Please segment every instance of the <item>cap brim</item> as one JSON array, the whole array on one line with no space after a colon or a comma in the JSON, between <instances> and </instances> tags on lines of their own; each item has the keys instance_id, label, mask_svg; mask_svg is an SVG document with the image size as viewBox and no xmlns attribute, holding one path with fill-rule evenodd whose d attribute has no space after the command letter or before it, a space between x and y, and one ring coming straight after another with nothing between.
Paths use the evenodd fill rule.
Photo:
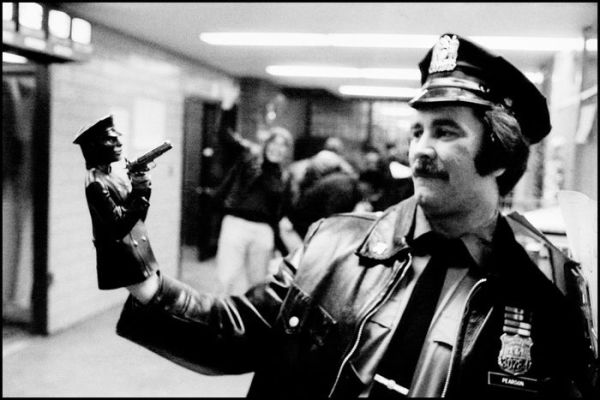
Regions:
<instances>
[{"instance_id":1,"label":"cap brim","mask_svg":"<svg viewBox=\"0 0 600 400\"><path fill-rule=\"evenodd\" d=\"M473 92L462 88L454 87L435 87L422 90L419 94L409 101L408 104L414 108L418 108L419 106L438 103L463 103L484 106L493 106L495 103L485 99Z\"/></svg>"}]
</instances>

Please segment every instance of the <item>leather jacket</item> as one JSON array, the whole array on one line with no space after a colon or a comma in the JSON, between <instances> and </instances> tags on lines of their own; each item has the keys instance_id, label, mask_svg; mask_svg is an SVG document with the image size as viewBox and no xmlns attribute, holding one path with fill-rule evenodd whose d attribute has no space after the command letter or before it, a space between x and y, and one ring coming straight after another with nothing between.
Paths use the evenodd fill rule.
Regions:
<instances>
[{"instance_id":1,"label":"leather jacket","mask_svg":"<svg viewBox=\"0 0 600 400\"><path fill-rule=\"evenodd\" d=\"M85 184L85 191L92 222L94 241L96 252L98 283L99 289L107 290L125 286L140 282L147 278L158 266L150 244L146 227L144 223L149 206L148 200L152 189L132 189L130 184L118 175L96 168L90 168L87 174Z\"/></svg>"},{"instance_id":2,"label":"leather jacket","mask_svg":"<svg viewBox=\"0 0 600 400\"><path fill-rule=\"evenodd\" d=\"M356 397L368 395L376 368L392 335L393 296L395 288L411 267L411 251L405 239L413 220L416 204L414 197L389 209L383 214L342 214L317 222L308 232L303 246L284 260L278 272L263 284L251 288L245 295L222 298L198 293L186 285L163 275L159 291L148 305L141 305L132 296L127 299L117 326L117 333L183 366L205 374L231 374L255 372L248 396L304 397ZM434 317L417 366L408 396L492 396L552 394L573 395L589 390L584 376L588 354L575 313L560 291L541 273L518 243L504 217L499 217L493 241L493 260L483 272L466 274L456 287L447 306L441 307ZM525 310L532 315L530 334L533 342L526 371L516 376L504 373L499 365L505 310L507 306Z\"/></svg>"}]
</instances>

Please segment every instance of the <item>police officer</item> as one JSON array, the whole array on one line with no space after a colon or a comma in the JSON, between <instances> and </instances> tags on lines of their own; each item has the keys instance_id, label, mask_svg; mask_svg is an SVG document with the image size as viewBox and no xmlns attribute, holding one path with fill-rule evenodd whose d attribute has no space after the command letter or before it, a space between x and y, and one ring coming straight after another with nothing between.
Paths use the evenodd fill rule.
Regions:
<instances>
[{"instance_id":1,"label":"police officer","mask_svg":"<svg viewBox=\"0 0 600 400\"><path fill-rule=\"evenodd\" d=\"M417 110L412 129L409 157L416 194L381 213L340 214L312 224L302 246L284 260L278 272L243 295L220 298L198 292L160 272L133 287L117 326L118 334L190 369L211 374L255 372L248 396L283 397L408 397L573 396L593 394L588 374L591 360L577 309L539 269L516 240L512 228L500 211L500 199L514 187L526 168L529 145L538 142L550 132L549 112L543 94L518 70L506 60L455 34L443 34L421 63L422 92L409 103Z\"/></svg>"},{"instance_id":2,"label":"police officer","mask_svg":"<svg viewBox=\"0 0 600 400\"><path fill-rule=\"evenodd\" d=\"M122 134L115 130L112 114L99 120L79 133L73 143L80 146L85 160L87 172L85 183L85 193L92 221L94 244L96 248L98 287L103 290L113 289L139 283L149 277L158 268L148 237L145 225L151 191L151 183L148 169L129 174L130 182L112 171L111 164L122 159L123 146L120 138Z\"/></svg>"}]
</instances>

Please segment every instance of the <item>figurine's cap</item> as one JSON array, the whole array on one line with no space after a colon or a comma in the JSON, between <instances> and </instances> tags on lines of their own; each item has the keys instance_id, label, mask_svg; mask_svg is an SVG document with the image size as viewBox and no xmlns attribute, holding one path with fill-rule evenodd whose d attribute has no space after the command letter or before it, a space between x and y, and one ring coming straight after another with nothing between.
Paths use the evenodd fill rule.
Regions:
<instances>
[{"instance_id":1,"label":"figurine's cap","mask_svg":"<svg viewBox=\"0 0 600 400\"><path fill-rule=\"evenodd\" d=\"M408 103L413 107L418 108L438 103L464 103L484 106L501 105L515 116L520 125L523 136L531 143L540 142L550 131L551 127L547 103L545 98L535 85L518 69L502 57L491 53L478 45L455 34L449 33L441 36L438 41L428 52L419 64L422 87L421 92Z\"/></svg>"},{"instance_id":2,"label":"figurine's cap","mask_svg":"<svg viewBox=\"0 0 600 400\"><path fill-rule=\"evenodd\" d=\"M105 134L107 131L115 135L120 136L121 134L114 129L113 116L109 115L102 118L96 122L80 130L73 142L75 144L82 145L80 144L88 142L98 136L98 135Z\"/></svg>"}]
</instances>

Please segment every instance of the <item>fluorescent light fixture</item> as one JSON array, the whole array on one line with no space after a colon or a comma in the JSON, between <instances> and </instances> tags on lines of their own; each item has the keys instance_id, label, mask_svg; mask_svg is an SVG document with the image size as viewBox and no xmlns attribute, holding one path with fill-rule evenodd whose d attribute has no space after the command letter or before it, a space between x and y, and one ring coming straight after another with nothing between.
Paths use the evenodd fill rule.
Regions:
<instances>
[{"instance_id":1,"label":"fluorescent light fixture","mask_svg":"<svg viewBox=\"0 0 600 400\"><path fill-rule=\"evenodd\" d=\"M496 50L509 50L532 51L545 51L547 52L558 51L583 50L584 42L582 38L536 37L509 37L500 36L496 37L486 36L475 36L470 38L485 47Z\"/></svg>"},{"instance_id":2,"label":"fluorescent light fixture","mask_svg":"<svg viewBox=\"0 0 600 400\"><path fill-rule=\"evenodd\" d=\"M19 15L18 13L19 24L28 28L36 30L42 30L43 14L43 8L40 4L36 3L19 3Z\"/></svg>"},{"instance_id":3,"label":"fluorescent light fixture","mask_svg":"<svg viewBox=\"0 0 600 400\"><path fill-rule=\"evenodd\" d=\"M10 63L20 64L24 64L28 62L28 59L24 57L8 52L3 52L2 54L3 58L3 62Z\"/></svg>"},{"instance_id":4,"label":"fluorescent light fixture","mask_svg":"<svg viewBox=\"0 0 600 400\"><path fill-rule=\"evenodd\" d=\"M597 52L598 48L597 41L597 39L587 39L585 44L588 51Z\"/></svg>"},{"instance_id":5,"label":"fluorescent light fixture","mask_svg":"<svg viewBox=\"0 0 600 400\"><path fill-rule=\"evenodd\" d=\"M266 72L275 76L302 77L329 78L351 78L374 79L411 80L420 80L420 74L418 69L384 68L360 68L344 67L322 66L306 66L284 65L273 65L266 68Z\"/></svg>"},{"instance_id":6,"label":"fluorescent light fixture","mask_svg":"<svg viewBox=\"0 0 600 400\"><path fill-rule=\"evenodd\" d=\"M400 105L395 107L380 107L376 108L376 114L386 117L407 117L413 115L416 110L408 106L401 107Z\"/></svg>"},{"instance_id":7,"label":"fluorescent light fixture","mask_svg":"<svg viewBox=\"0 0 600 400\"><path fill-rule=\"evenodd\" d=\"M277 46L350 47L385 48L403 48L430 49L436 42L439 36L435 35L369 34L328 34L306 33L270 32L206 32L199 35L201 40L212 45L235 46ZM499 36L475 36L471 39L490 49L499 50L542 51L583 50L583 40L579 38L528 37ZM588 50L597 52L597 40L595 46L592 38Z\"/></svg>"},{"instance_id":8,"label":"fluorescent light fixture","mask_svg":"<svg viewBox=\"0 0 600 400\"><path fill-rule=\"evenodd\" d=\"M323 66L282 65L272 65L266 67L266 72L273 76L296 77L329 78L348 78L392 80L403 80L416 81L420 80L420 72L417 68L412 69L392 68L359 68L345 67ZM525 75L534 83L539 84L543 82L545 76L540 72L525 72Z\"/></svg>"},{"instance_id":9,"label":"fluorescent light fixture","mask_svg":"<svg viewBox=\"0 0 600 400\"><path fill-rule=\"evenodd\" d=\"M49 31L52 35L62 39L68 39L70 34L71 27L70 26L70 17L65 13L61 11L55 10L50 10L48 23Z\"/></svg>"},{"instance_id":10,"label":"fluorescent light fixture","mask_svg":"<svg viewBox=\"0 0 600 400\"><path fill-rule=\"evenodd\" d=\"M91 25L88 21L78 18L72 18L71 36L72 40L79 43L86 44L91 44Z\"/></svg>"},{"instance_id":11,"label":"fluorescent light fixture","mask_svg":"<svg viewBox=\"0 0 600 400\"><path fill-rule=\"evenodd\" d=\"M343 85L338 89L341 94L354 96L377 97L402 98L412 98L417 95L421 90L417 88L399 87L371 86Z\"/></svg>"},{"instance_id":12,"label":"fluorescent light fixture","mask_svg":"<svg viewBox=\"0 0 600 400\"><path fill-rule=\"evenodd\" d=\"M544 80L544 74L541 72L524 72L524 74L532 83L537 84L541 84Z\"/></svg>"},{"instance_id":13,"label":"fluorescent light fixture","mask_svg":"<svg viewBox=\"0 0 600 400\"><path fill-rule=\"evenodd\" d=\"M327 40L327 35L322 34L300 33L255 33L233 32L211 32L200 34L200 39L205 42L213 45L236 46L314 46L319 47L328 45Z\"/></svg>"},{"instance_id":14,"label":"fluorescent light fixture","mask_svg":"<svg viewBox=\"0 0 600 400\"><path fill-rule=\"evenodd\" d=\"M11 21L13 18L14 14L14 10L13 3L7 3L3 2L2 5L2 15L3 21Z\"/></svg>"}]
</instances>

